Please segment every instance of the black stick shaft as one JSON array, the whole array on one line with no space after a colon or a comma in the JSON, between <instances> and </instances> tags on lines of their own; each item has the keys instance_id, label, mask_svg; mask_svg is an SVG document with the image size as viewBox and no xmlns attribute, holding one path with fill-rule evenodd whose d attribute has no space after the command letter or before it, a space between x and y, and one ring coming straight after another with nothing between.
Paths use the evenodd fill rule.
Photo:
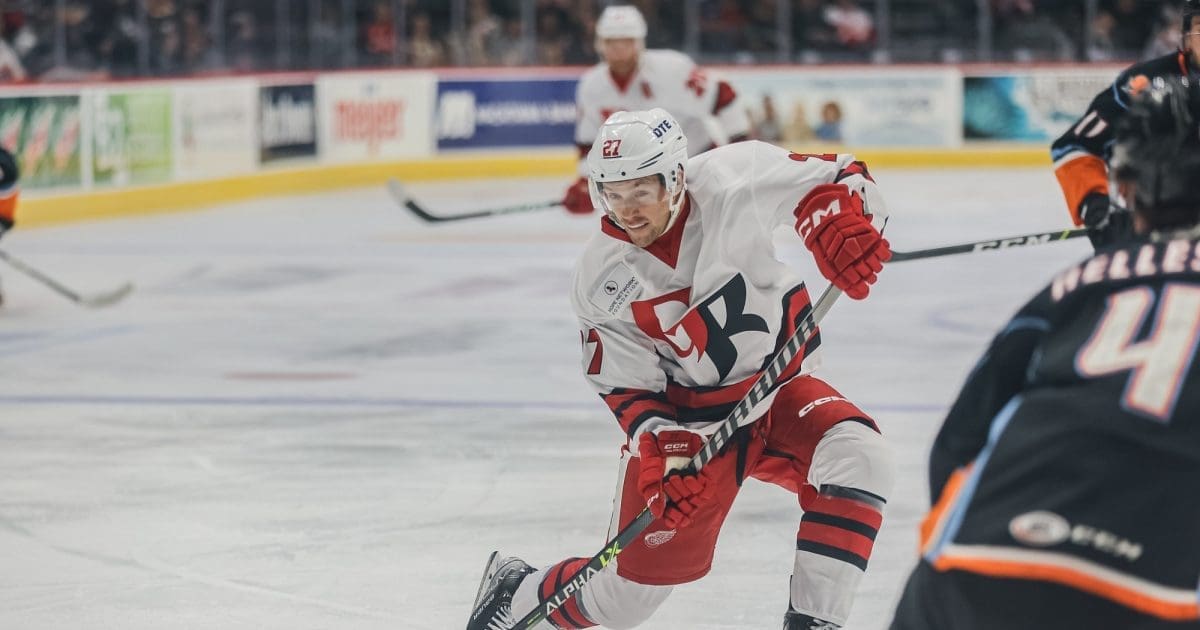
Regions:
<instances>
[{"instance_id":1,"label":"black stick shaft","mask_svg":"<svg viewBox=\"0 0 1200 630\"><path fill-rule=\"evenodd\" d=\"M1087 229L1079 228L1023 235L1000 239L995 239L906 252L893 250L891 262L901 262L919 259L983 251L988 251L1038 245L1070 239L1087 235Z\"/></svg>"},{"instance_id":2,"label":"black stick shaft","mask_svg":"<svg viewBox=\"0 0 1200 630\"><path fill-rule=\"evenodd\" d=\"M6 251L0 250L0 258L6 261L9 265L43 284L58 293L77 303L81 302L83 299L81 295L62 284L33 267L14 257Z\"/></svg>"},{"instance_id":3,"label":"black stick shaft","mask_svg":"<svg viewBox=\"0 0 1200 630\"><path fill-rule=\"evenodd\" d=\"M691 469L698 471L718 453L737 429L753 420L749 415L754 406L779 386L778 378L785 368L802 350L815 331L818 324L842 292L831 284L820 296L809 315L802 322L798 329L773 358L757 379L747 395L730 414L715 433L707 441L705 446L690 462ZM562 586L516 623L514 629L526 630L540 623L577 593L593 577L609 564L653 522L654 517L647 507L633 521L628 524Z\"/></svg>"},{"instance_id":4,"label":"black stick shaft","mask_svg":"<svg viewBox=\"0 0 1200 630\"><path fill-rule=\"evenodd\" d=\"M431 223L441 223L452 222L520 213L548 210L562 205L560 200L555 200L522 204L475 211L461 214L445 215L432 213L406 193L403 187L398 180L393 179L388 182L389 190L396 201L423 221Z\"/></svg>"}]
</instances>

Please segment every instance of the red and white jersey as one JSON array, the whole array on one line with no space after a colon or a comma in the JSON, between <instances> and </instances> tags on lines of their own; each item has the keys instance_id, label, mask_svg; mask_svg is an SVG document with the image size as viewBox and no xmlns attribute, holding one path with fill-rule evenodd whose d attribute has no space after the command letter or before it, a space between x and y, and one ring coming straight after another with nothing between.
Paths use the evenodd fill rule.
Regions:
<instances>
[{"instance_id":1,"label":"red and white jersey","mask_svg":"<svg viewBox=\"0 0 1200 630\"><path fill-rule=\"evenodd\" d=\"M588 70L580 79L576 93L577 121L575 137L576 143L584 154L591 147L602 123L614 112L648 110L658 106L664 108L679 121L688 140L690 154L695 155L712 147L749 134L750 122L747 113L736 103L736 94L729 84L697 66L687 55L673 50L644 50L639 56L638 69L626 81L618 82L611 73L607 64L601 63Z\"/></svg>"},{"instance_id":2,"label":"red and white jersey","mask_svg":"<svg viewBox=\"0 0 1200 630\"><path fill-rule=\"evenodd\" d=\"M720 147L689 160L686 172L688 198L672 226L646 249L637 247L608 216L601 218L601 230L589 242L575 270L572 303L580 322L585 376L609 406L628 435L666 423L685 423L693 430L713 429L743 397L763 368L797 328L811 308L809 293L799 274L776 258L772 236L777 226L795 227L797 206L816 185L843 182L853 190L871 189L868 202L876 192L864 165L849 154L801 155L753 140ZM779 378L781 383L816 368L819 331ZM885 218L881 200L868 207L878 228ZM764 413L774 397L768 396L754 411Z\"/></svg>"}]
</instances>

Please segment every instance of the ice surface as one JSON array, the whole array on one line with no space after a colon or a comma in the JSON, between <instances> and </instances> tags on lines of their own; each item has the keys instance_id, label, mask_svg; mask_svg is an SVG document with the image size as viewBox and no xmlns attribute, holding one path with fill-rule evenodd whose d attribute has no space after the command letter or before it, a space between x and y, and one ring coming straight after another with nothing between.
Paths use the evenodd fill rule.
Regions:
<instances>
[{"instance_id":1,"label":"ice surface","mask_svg":"<svg viewBox=\"0 0 1200 630\"><path fill-rule=\"evenodd\" d=\"M2 271L6 303L0 321L0 629L373 629L438 630L462 628L487 554L496 547L539 564L594 553L604 542L621 436L610 415L580 377L578 335L566 295L574 257L598 220L553 211L430 227L390 203L382 184L369 189L246 203L195 213L124 219L12 233L2 246L71 286L90 292L133 279L138 288L125 302L105 310L83 310L10 270ZM996 329L1058 269L1089 252L1083 239L1041 247L891 265L867 302L839 301L823 327L825 366L819 374L876 417L898 453L900 476L848 629L884 629L915 553L916 527L927 505L924 470L928 445L962 380ZM784 609L800 508L783 490L752 482L745 488L727 524L710 577L678 589L645 628L698 630L776 628ZM902 250L1064 227L1066 214L1050 169L1002 171L880 171L876 175L892 206L888 238ZM413 184L410 191L434 212L451 212L555 197L567 182L538 179ZM808 269L807 255L794 237L781 232L781 255Z\"/></svg>"}]
</instances>

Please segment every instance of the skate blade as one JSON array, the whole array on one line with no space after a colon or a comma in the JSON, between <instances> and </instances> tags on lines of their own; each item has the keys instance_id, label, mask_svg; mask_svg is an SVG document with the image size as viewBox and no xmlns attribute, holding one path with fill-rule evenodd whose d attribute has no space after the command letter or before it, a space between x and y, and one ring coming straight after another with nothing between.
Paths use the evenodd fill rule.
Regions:
<instances>
[{"instance_id":1,"label":"skate blade","mask_svg":"<svg viewBox=\"0 0 1200 630\"><path fill-rule=\"evenodd\" d=\"M485 566L485 570L479 586L471 609L472 613L479 607L481 599L487 587L494 576L496 569L499 555L499 551L493 551L489 557Z\"/></svg>"}]
</instances>

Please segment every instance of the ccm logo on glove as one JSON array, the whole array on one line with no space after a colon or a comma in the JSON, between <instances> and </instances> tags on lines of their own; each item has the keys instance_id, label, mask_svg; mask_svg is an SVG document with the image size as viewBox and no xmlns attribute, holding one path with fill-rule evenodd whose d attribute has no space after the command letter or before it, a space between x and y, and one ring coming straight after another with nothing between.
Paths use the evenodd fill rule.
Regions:
<instances>
[{"instance_id":1,"label":"ccm logo on glove","mask_svg":"<svg viewBox=\"0 0 1200 630\"><path fill-rule=\"evenodd\" d=\"M875 282L884 262L892 258L889 244L872 224L864 210L863 197L842 184L823 184L813 188L795 208L796 230L812 254L822 275L853 299L864 299L868 294L870 285Z\"/></svg>"},{"instance_id":2,"label":"ccm logo on glove","mask_svg":"<svg viewBox=\"0 0 1200 630\"><path fill-rule=\"evenodd\" d=\"M807 240L815 228L819 227L822 221L840 213L842 209L840 198L835 197L828 197L829 205L822 210L818 207L814 207L798 221L797 230L799 234L803 239Z\"/></svg>"}]
</instances>

